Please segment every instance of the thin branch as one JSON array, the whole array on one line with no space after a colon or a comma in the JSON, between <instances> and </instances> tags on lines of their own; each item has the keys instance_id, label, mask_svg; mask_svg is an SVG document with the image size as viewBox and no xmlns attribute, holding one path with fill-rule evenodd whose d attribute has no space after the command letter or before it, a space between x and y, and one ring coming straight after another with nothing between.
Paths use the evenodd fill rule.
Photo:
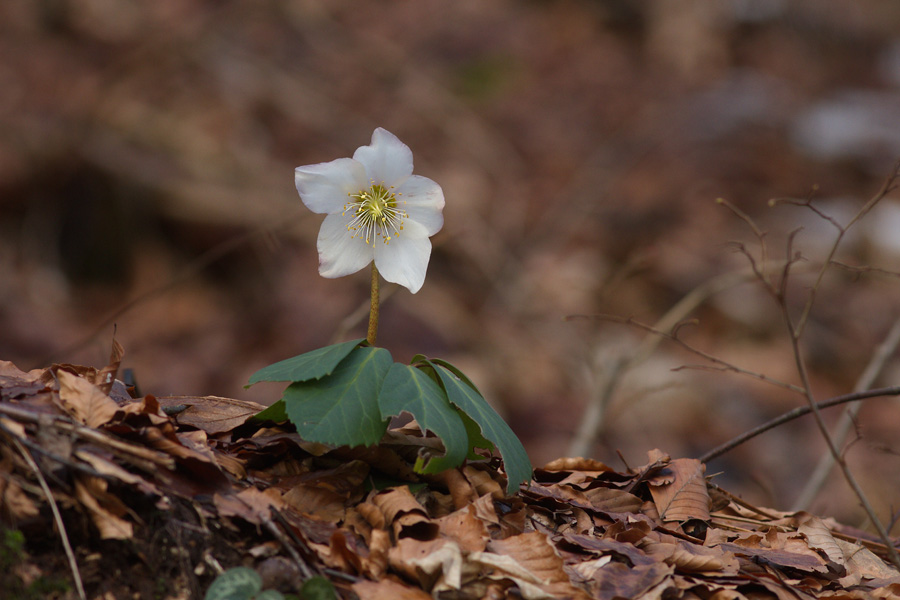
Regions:
<instances>
[{"instance_id":1,"label":"thin branch","mask_svg":"<svg viewBox=\"0 0 900 600\"><path fill-rule=\"evenodd\" d=\"M582 319L592 319L603 320L633 326L655 335L657 340L662 339L672 341L692 353L719 366L721 371L729 371L749 376L772 385L798 393L802 393L803 389L797 386L777 380L760 373L741 368L690 345L679 337L633 319L612 315L599 314L595 315L572 315L566 318L567 320ZM677 370L691 367L686 365L672 369Z\"/></svg>"},{"instance_id":2,"label":"thin branch","mask_svg":"<svg viewBox=\"0 0 900 600\"><path fill-rule=\"evenodd\" d=\"M311 568L290 541L310 552L310 550L304 542L299 538L283 515L274 506L270 506L270 511L275 520L264 517L262 518L268 530L273 534L292 557L305 580L312 578L315 574ZM287 537L276 524L275 521L282 526L287 533Z\"/></svg>"},{"instance_id":3,"label":"thin branch","mask_svg":"<svg viewBox=\"0 0 900 600\"><path fill-rule=\"evenodd\" d=\"M857 212L843 228L836 221L813 206L812 199L808 199L803 205L835 226L838 230L838 234L829 251L827 258L822 264L815 282L811 289L802 313L795 327L796 335L800 337L805 328L815 300L815 296L826 271L833 261L835 255L847 231L874 208L885 196L898 187L898 177L900 177L900 160L898 160L879 190Z\"/></svg>"},{"instance_id":4,"label":"thin branch","mask_svg":"<svg viewBox=\"0 0 900 600\"><path fill-rule=\"evenodd\" d=\"M718 372L731 372L746 375L768 384L774 385L795 393L803 393L802 387L773 379L763 374L738 367L729 364L720 366L691 364L686 364L672 369L672 371L691 370Z\"/></svg>"},{"instance_id":5,"label":"thin branch","mask_svg":"<svg viewBox=\"0 0 900 600\"><path fill-rule=\"evenodd\" d=\"M870 388L888 360L894 353L900 343L900 317L894 323L889 333L873 354L869 362L854 387L854 392L860 392ZM800 494L794 505L794 510L805 510L819 493L834 465L832 454L826 453L820 459L815 469ZM858 403L847 407L841 417L832 434L834 440L837 445L842 445L846 439L862 405Z\"/></svg>"},{"instance_id":6,"label":"thin branch","mask_svg":"<svg viewBox=\"0 0 900 600\"><path fill-rule=\"evenodd\" d=\"M135 445L92 428L74 423L62 417L43 415L38 415L10 404L0 404L0 414L4 414L18 421L51 426L63 431L70 432L84 439L98 444L116 453L126 456L128 460L148 471L155 473L160 465L170 470L175 468L175 458L164 453L141 446Z\"/></svg>"},{"instance_id":7,"label":"thin branch","mask_svg":"<svg viewBox=\"0 0 900 600\"><path fill-rule=\"evenodd\" d=\"M839 268L843 269L852 273L858 277L863 274L873 273L873 274L896 278L900 277L900 272L869 266L857 266L851 265L835 260L830 263Z\"/></svg>"},{"instance_id":8,"label":"thin branch","mask_svg":"<svg viewBox=\"0 0 900 600\"><path fill-rule=\"evenodd\" d=\"M41 471L28 450L15 435L10 435L12 441L15 446L35 475L46 497L54 518L65 553L67 557L79 599L86 600L86 595L74 553L68 538L64 523L52 493Z\"/></svg>"},{"instance_id":9,"label":"thin branch","mask_svg":"<svg viewBox=\"0 0 900 600\"><path fill-rule=\"evenodd\" d=\"M697 458L702 462L707 463L717 458L748 441L776 427L800 417L809 414L813 410L808 406L801 406L786 412L718 446ZM846 403L873 398L893 396L900 396L900 386L887 387L852 393L834 397L817 403L819 410Z\"/></svg>"},{"instance_id":10,"label":"thin branch","mask_svg":"<svg viewBox=\"0 0 900 600\"><path fill-rule=\"evenodd\" d=\"M839 452L829 432L813 395L807 369L800 350L799 341L799 333L792 322L786 301L781 303L783 317L790 336L797 369L806 392L806 398L817 425L825 441L829 451L842 472L845 479L859 500L880 537L888 548L890 561L900 571L900 555L894 547L887 532L877 516L867 497L849 468L846 462Z\"/></svg>"}]
</instances>

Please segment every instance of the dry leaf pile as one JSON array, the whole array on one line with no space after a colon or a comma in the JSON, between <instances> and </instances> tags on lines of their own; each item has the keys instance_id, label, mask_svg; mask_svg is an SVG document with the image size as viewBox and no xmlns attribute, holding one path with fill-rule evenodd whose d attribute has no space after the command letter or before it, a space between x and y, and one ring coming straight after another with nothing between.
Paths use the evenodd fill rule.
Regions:
<instances>
[{"instance_id":1,"label":"dry leaf pile","mask_svg":"<svg viewBox=\"0 0 900 600\"><path fill-rule=\"evenodd\" d=\"M418 476L411 468L419 452L441 451L438 439L423 435L413 423L391 429L381 444L371 448L331 448L302 441L289 425L246 423L261 405L215 397L134 398L116 377L122 349L116 345L110 365L102 370L61 364L27 373L0 361L0 523L25 533L28 555L0 575L1 586L22 585L43 576L66 538L88 597L198 597L222 568L245 564L257 568L267 587L296 592L298 581L323 573L345 598L377 599L626 598L780 599L825 598L853 600L900 598L900 575L880 557L885 549L866 534L806 513L791 514L753 507L710 483L701 462L650 451L648 464L621 473L594 459L562 458L534 471L534 481L512 497L505 497L502 464L489 458L433 477Z\"/></svg>"}]
</instances>

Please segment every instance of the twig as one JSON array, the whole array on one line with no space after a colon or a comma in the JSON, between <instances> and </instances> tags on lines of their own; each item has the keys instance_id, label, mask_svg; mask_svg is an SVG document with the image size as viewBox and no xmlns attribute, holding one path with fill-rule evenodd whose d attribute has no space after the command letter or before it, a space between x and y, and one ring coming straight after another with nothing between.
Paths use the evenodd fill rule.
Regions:
<instances>
[{"instance_id":1,"label":"twig","mask_svg":"<svg viewBox=\"0 0 900 600\"><path fill-rule=\"evenodd\" d=\"M32 470L37 478L44 493L53 514L55 522L58 528L61 541L68 559L73 578L78 595L81 600L86 600L86 595L74 553L68 539L67 533L58 508L51 491L41 471L28 450L19 440L17 436L12 436L12 441L28 465Z\"/></svg>"},{"instance_id":2,"label":"twig","mask_svg":"<svg viewBox=\"0 0 900 600\"><path fill-rule=\"evenodd\" d=\"M694 347L675 335L661 330L654 326L647 325L633 319L611 315L599 314L595 315L572 315L566 319L577 319L575 318L604 320L634 326L655 335L657 340L663 339L671 341L679 345L688 351L709 361L720 367L715 370L729 371L749 376L769 384L797 393L804 392L801 387L774 379L763 374L739 367ZM702 366L690 365L684 365L672 369L676 371L689 368L702 368ZM638 361L634 361L628 365L636 363Z\"/></svg>"},{"instance_id":3,"label":"twig","mask_svg":"<svg viewBox=\"0 0 900 600\"><path fill-rule=\"evenodd\" d=\"M31 412L3 402L0 406L0 414L4 414L20 421L38 424L46 423L63 431L71 432L86 440L96 443L125 455L138 464L138 461L164 467L170 470L174 470L176 463L174 457L163 453L123 441L95 429L74 423L58 416L52 416L47 420L47 415L37 415ZM155 472L155 468L145 464L140 466L148 471Z\"/></svg>"},{"instance_id":4,"label":"twig","mask_svg":"<svg viewBox=\"0 0 900 600\"><path fill-rule=\"evenodd\" d=\"M872 356L868 364L854 387L854 392L861 392L871 387L875 380L881 372L887 361L900 344L900 318L898 318L885 339ZM800 494L794 505L793 510L797 511L806 509L821 490L834 464L834 460L830 453L824 453L815 469ZM834 440L837 445L842 445L846 439L862 404L857 403L847 407L843 413L832 434Z\"/></svg>"},{"instance_id":5,"label":"twig","mask_svg":"<svg viewBox=\"0 0 900 600\"><path fill-rule=\"evenodd\" d=\"M816 282L810 290L803 312L795 325L791 317L786 298L786 283L788 272L786 268L776 300L781 309L782 316L790 338L796 367L802 383L807 401L822 436L831 455L843 474L845 479L857 497L882 540L888 548L890 561L900 570L900 557L868 499L837 447L828 430L813 394L806 363L803 359L800 344L800 339L805 325L813 307L816 293L826 270L834 256L846 231L865 214L894 187L894 181L900 171L900 161L898 161L893 171L880 190L851 220L846 227L842 228L819 272ZM792 254L793 232L788 239L788 257Z\"/></svg>"},{"instance_id":6,"label":"twig","mask_svg":"<svg viewBox=\"0 0 900 600\"><path fill-rule=\"evenodd\" d=\"M877 516L867 497L844 459L839 452L830 434L814 398L805 363L802 357L799 345L798 330L796 330L791 320L786 302L782 302L782 312L790 334L796 364L803 386L806 391L806 397L817 425L833 458L841 470L845 479L859 500L880 537L888 548L890 561L900 571L900 555L894 547L887 532Z\"/></svg>"},{"instance_id":7,"label":"twig","mask_svg":"<svg viewBox=\"0 0 900 600\"><path fill-rule=\"evenodd\" d=\"M858 211L846 226L842 227L833 219L825 215L812 205L811 198L798 204L808 207L838 228L838 235L830 248L828 256L819 269L816 281L810 289L801 315L795 323L791 316L787 299L787 289L791 266L803 257L794 251L794 239L799 230L794 230L788 235L786 243L786 260L778 285L760 276L760 280L776 301L789 336L796 367L807 403L831 455L840 468L847 482L860 502L880 537L887 547L890 560L894 566L900 569L900 557L868 500L836 446L820 413L819 405L814 398L807 368L800 347L800 340L806 324L815 302L815 298L826 271L830 265L847 230L872 209L884 196L897 187L896 182L900 172L900 160L898 160L889 176L878 192ZM765 247L765 240L759 236L759 231L749 219L744 219L749 221L760 242L760 246ZM779 201L770 201L771 206Z\"/></svg>"},{"instance_id":8,"label":"twig","mask_svg":"<svg viewBox=\"0 0 900 600\"><path fill-rule=\"evenodd\" d=\"M35 452L49 460L56 462L73 470L90 476L112 481L116 480L113 476L101 473L90 467L85 464L72 461L56 454L48 451L37 444L25 438L22 438L18 441L32 452ZM6 433L10 436L15 435L6 427L0 422L0 430Z\"/></svg>"},{"instance_id":9,"label":"twig","mask_svg":"<svg viewBox=\"0 0 900 600\"><path fill-rule=\"evenodd\" d=\"M315 574L303 558L272 519L266 518L262 518L267 528L279 541L291 556L300 570L304 580L311 579ZM296 535L290 525L281 513L275 507L270 507L271 513L286 531L295 544L299 546L306 546Z\"/></svg>"},{"instance_id":10,"label":"twig","mask_svg":"<svg viewBox=\"0 0 900 600\"><path fill-rule=\"evenodd\" d=\"M898 178L900 178L900 160L898 160L879 190L857 212L845 226L841 226L836 220L826 215L814 206L811 197L804 201L796 201L785 199L777 199L770 201L770 206L779 203L788 203L806 207L836 227L839 232L832 246L826 259L822 264L815 283L811 289L800 318L795 326L798 336L801 336L810 315L817 291L827 269L832 263L837 250L841 243L846 232L877 205L885 196L898 187Z\"/></svg>"},{"instance_id":11,"label":"twig","mask_svg":"<svg viewBox=\"0 0 900 600\"><path fill-rule=\"evenodd\" d=\"M655 350L663 339L673 340L693 352L730 370L750 375L758 379L791 389L789 385L769 378L764 375L747 371L719 360L688 345L674 335L685 317L709 298L725 290L754 280L759 274L754 265L749 268L716 276L705 281L693 289L674 305L651 327L632 320L603 315L568 315L566 321L578 319L603 319L637 326L650 333L630 356L621 357L613 361L594 385L594 392L590 397L568 451L569 456L586 456L602 428L605 412L622 379L630 369L645 361Z\"/></svg>"},{"instance_id":12,"label":"twig","mask_svg":"<svg viewBox=\"0 0 900 600\"><path fill-rule=\"evenodd\" d=\"M768 421L718 446L697 458L702 462L707 463L748 441L771 429L812 412L810 406L800 406ZM891 396L900 396L900 386L888 387L847 394L835 397L817 403L818 408L823 409L842 404L872 398Z\"/></svg>"}]
</instances>

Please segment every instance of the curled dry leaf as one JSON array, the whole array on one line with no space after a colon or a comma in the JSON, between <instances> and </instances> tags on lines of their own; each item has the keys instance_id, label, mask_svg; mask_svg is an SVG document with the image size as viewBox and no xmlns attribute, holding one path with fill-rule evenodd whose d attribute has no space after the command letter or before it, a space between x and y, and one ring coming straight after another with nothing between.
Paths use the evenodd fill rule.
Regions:
<instances>
[{"instance_id":1,"label":"curled dry leaf","mask_svg":"<svg viewBox=\"0 0 900 600\"><path fill-rule=\"evenodd\" d=\"M97 372L93 382L104 394L109 395L113 387L124 353L124 349L120 343L113 337L110 359L108 364Z\"/></svg>"},{"instance_id":2,"label":"curled dry leaf","mask_svg":"<svg viewBox=\"0 0 900 600\"><path fill-rule=\"evenodd\" d=\"M57 371L60 386L59 393L60 406L80 422L90 427L96 428L111 421L118 409L118 405L110 397L89 381L61 369Z\"/></svg>"}]
</instances>

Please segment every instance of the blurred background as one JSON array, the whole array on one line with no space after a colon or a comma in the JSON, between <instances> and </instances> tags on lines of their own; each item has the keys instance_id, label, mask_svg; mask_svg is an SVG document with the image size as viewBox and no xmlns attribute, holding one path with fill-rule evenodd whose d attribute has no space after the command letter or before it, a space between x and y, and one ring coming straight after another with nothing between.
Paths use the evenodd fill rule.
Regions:
<instances>
[{"instance_id":1,"label":"blurred background","mask_svg":"<svg viewBox=\"0 0 900 600\"><path fill-rule=\"evenodd\" d=\"M419 352L448 359L468 373L522 439L535 465L566 455L586 454L620 469L646 463L646 451L658 447L675 457L695 456L803 402L803 397L746 375L676 367L710 363L677 343L661 341L638 327L571 315L609 314L654 325L692 290L719 289L673 317L697 320L679 330L679 339L710 355L790 384L800 382L781 312L762 286L738 275L749 263L738 242L762 265L759 241L739 210L764 233L771 273L778 275L791 230L802 258L790 279L788 304L797 318L839 230L810 208L767 204L774 197L813 198L816 209L844 225L878 191L900 154L900 4L885 1L785 0L515 1L228 1L5 0L0 8L0 357L26 370L58 362L105 365L114 328L144 394L228 396L269 404L280 396L280 385L242 388L251 373L270 363L338 341L365 336L368 273L330 281L318 277L315 241L321 218L302 207L293 184L293 167L349 156L382 125L414 150L416 172L440 183L446 195L445 227L437 236L425 286L417 295L386 286L379 342L402 362ZM822 281L801 342L817 399L849 392L900 314L900 197L895 191L846 233L834 259L852 268L832 268ZM710 463L718 484L760 505L789 509L825 448L810 417L783 426ZM846 457L885 520L900 507L900 407L895 399L867 400L856 422ZM810 508L865 526L845 483L833 474ZM900 384L900 360L891 357L873 385Z\"/></svg>"}]
</instances>

